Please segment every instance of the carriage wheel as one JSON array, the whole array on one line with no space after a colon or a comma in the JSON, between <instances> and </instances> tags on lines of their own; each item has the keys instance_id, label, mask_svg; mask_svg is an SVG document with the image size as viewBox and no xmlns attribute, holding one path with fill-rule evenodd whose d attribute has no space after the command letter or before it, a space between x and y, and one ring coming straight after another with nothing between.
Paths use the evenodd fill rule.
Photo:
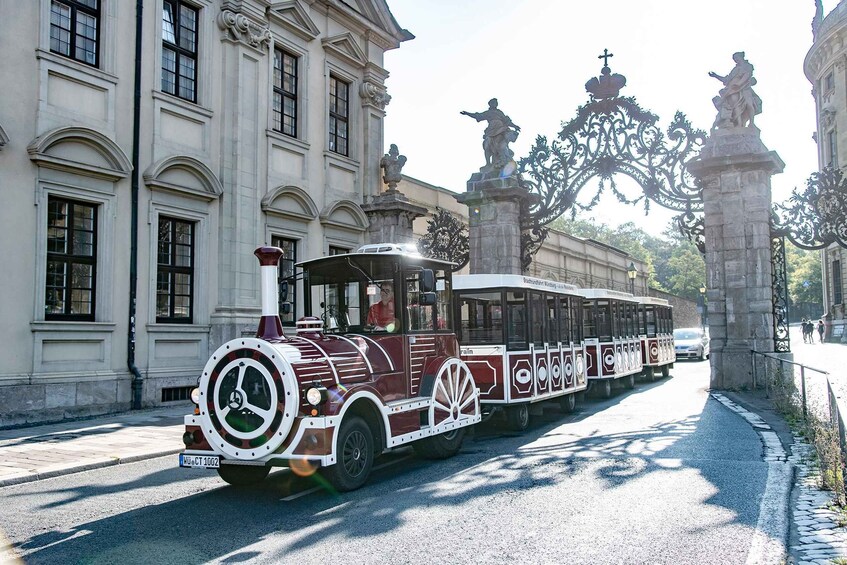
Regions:
<instances>
[{"instance_id":1,"label":"carriage wheel","mask_svg":"<svg viewBox=\"0 0 847 565\"><path fill-rule=\"evenodd\" d=\"M559 398L559 405L562 412L566 413L570 413L574 411L576 403L576 399L575 394L568 394Z\"/></svg>"},{"instance_id":2,"label":"carriage wheel","mask_svg":"<svg viewBox=\"0 0 847 565\"><path fill-rule=\"evenodd\" d=\"M650 366L651 367L645 367L644 370L644 374L645 378L648 382L652 382L655 381L655 372L654 367Z\"/></svg>"},{"instance_id":3,"label":"carriage wheel","mask_svg":"<svg viewBox=\"0 0 847 565\"><path fill-rule=\"evenodd\" d=\"M626 388L631 390L635 388L636 384L636 381L635 374L632 374L627 377L627 379L625 383Z\"/></svg>"},{"instance_id":4,"label":"carriage wheel","mask_svg":"<svg viewBox=\"0 0 847 565\"><path fill-rule=\"evenodd\" d=\"M606 399L611 398L612 394L612 379L606 379L602 381L600 392L602 397Z\"/></svg>"},{"instance_id":5,"label":"carriage wheel","mask_svg":"<svg viewBox=\"0 0 847 565\"><path fill-rule=\"evenodd\" d=\"M468 423L478 422L480 418L479 393L470 370L465 363L458 359L452 358L443 364L436 377L433 387L432 399L428 414L428 421L434 433L450 432Z\"/></svg>"},{"instance_id":6,"label":"carriage wheel","mask_svg":"<svg viewBox=\"0 0 847 565\"><path fill-rule=\"evenodd\" d=\"M529 415L528 404L524 403L509 407L506 411L506 415L509 428L515 431L523 431L527 429L529 425Z\"/></svg>"},{"instance_id":7,"label":"carriage wheel","mask_svg":"<svg viewBox=\"0 0 847 565\"><path fill-rule=\"evenodd\" d=\"M669 371L670 367L668 364L661 366L662 373L662 377L665 378L669 377L670 373Z\"/></svg>"},{"instance_id":8,"label":"carriage wheel","mask_svg":"<svg viewBox=\"0 0 847 565\"><path fill-rule=\"evenodd\" d=\"M343 419L340 429L337 444L337 460L336 464L321 469L322 475L340 492L355 490L366 482L372 467L374 456L374 448L373 435L369 427L363 419L357 416L353 416Z\"/></svg>"},{"instance_id":9,"label":"carriage wheel","mask_svg":"<svg viewBox=\"0 0 847 565\"><path fill-rule=\"evenodd\" d=\"M252 485L263 481L269 473L271 467L263 466L222 465L218 470L219 477L229 484L237 487Z\"/></svg>"},{"instance_id":10,"label":"carriage wheel","mask_svg":"<svg viewBox=\"0 0 847 565\"><path fill-rule=\"evenodd\" d=\"M427 459L445 459L453 456L460 450L465 432L465 428L459 428L450 431L423 439L412 443L413 449L417 455Z\"/></svg>"}]
</instances>

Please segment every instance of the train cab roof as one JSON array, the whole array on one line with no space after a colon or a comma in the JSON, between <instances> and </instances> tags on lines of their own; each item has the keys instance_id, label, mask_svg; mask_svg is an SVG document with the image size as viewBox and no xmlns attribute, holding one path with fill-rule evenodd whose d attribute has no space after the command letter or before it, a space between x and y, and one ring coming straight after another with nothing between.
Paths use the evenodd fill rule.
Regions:
<instances>
[{"instance_id":1,"label":"train cab roof","mask_svg":"<svg viewBox=\"0 0 847 565\"><path fill-rule=\"evenodd\" d=\"M456 264L445 260L427 257L421 255L415 243L379 243L377 244L366 244L349 253L320 257L299 262L295 265L299 267L311 266L325 262L330 262L345 258L380 257L400 259L406 265L418 263L439 267L452 271Z\"/></svg>"},{"instance_id":2,"label":"train cab roof","mask_svg":"<svg viewBox=\"0 0 847 565\"><path fill-rule=\"evenodd\" d=\"M504 274L473 274L469 275L457 275L453 277L453 291L510 288L517 288L529 290L550 291L568 294L579 295L579 290L575 285L520 275Z\"/></svg>"},{"instance_id":3,"label":"train cab roof","mask_svg":"<svg viewBox=\"0 0 847 565\"><path fill-rule=\"evenodd\" d=\"M579 294L585 298L590 300L597 299L614 299L632 302L637 302L638 298L631 293L607 289L580 289Z\"/></svg>"}]
</instances>

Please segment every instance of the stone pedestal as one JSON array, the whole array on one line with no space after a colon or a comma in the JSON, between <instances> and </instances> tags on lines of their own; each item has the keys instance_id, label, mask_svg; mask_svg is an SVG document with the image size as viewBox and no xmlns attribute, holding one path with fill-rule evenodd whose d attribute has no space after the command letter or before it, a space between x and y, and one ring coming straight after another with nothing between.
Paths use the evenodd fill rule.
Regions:
<instances>
[{"instance_id":1,"label":"stone pedestal","mask_svg":"<svg viewBox=\"0 0 847 565\"><path fill-rule=\"evenodd\" d=\"M711 387L718 389L742 389L753 385L751 348L761 352L774 352L773 292L770 219L771 207L771 175L782 172L784 164L777 154L764 146L755 127L713 130L698 159L689 165L689 171L699 179L703 187L708 307L708 316L711 340Z\"/></svg>"},{"instance_id":2,"label":"stone pedestal","mask_svg":"<svg viewBox=\"0 0 847 565\"><path fill-rule=\"evenodd\" d=\"M459 202L467 205L469 209L469 249L470 259L469 266L471 274L522 274L522 256L520 222L521 203L529 197L528 191L520 187L518 178L514 175L504 177L494 171L486 173L475 173L467 183L467 192L456 197Z\"/></svg>"},{"instance_id":3,"label":"stone pedestal","mask_svg":"<svg viewBox=\"0 0 847 565\"><path fill-rule=\"evenodd\" d=\"M417 241L413 231L413 223L416 218L424 216L427 212L426 208L412 204L403 194L395 190L388 190L374 197L371 202L361 207L367 215L370 223L367 233L367 243L413 243Z\"/></svg>"}]
</instances>

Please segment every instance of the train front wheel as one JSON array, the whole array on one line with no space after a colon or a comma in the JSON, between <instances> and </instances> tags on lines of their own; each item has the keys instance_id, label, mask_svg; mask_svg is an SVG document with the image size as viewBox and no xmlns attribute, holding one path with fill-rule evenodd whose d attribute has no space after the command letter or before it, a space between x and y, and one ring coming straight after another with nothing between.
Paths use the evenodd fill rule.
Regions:
<instances>
[{"instance_id":1,"label":"train front wheel","mask_svg":"<svg viewBox=\"0 0 847 565\"><path fill-rule=\"evenodd\" d=\"M340 429L337 444L338 448L336 464L321 469L321 473L337 490L342 492L355 490L365 483L370 473L374 458L374 446L373 435L367 423L361 417L353 416L343 419Z\"/></svg>"},{"instance_id":2,"label":"train front wheel","mask_svg":"<svg viewBox=\"0 0 847 565\"><path fill-rule=\"evenodd\" d=\"M460 450L465 432L465 428L459 428L453 430L426 438L412 443L413 450L420 456L427 459L445 459L453 456Z\"/></svg>"}]
</instances>

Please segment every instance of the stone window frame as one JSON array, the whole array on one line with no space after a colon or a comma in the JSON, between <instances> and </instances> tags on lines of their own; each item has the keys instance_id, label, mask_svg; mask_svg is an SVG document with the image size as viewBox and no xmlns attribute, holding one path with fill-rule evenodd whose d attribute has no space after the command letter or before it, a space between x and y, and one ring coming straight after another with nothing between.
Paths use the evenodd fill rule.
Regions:
<instances>
[{"instance_id":1,"label":"stone window frame","mask_svg":"<svg viewBox=\"0 0 847 565\"><path fill-rule=\"evenodd\" d=\"M202 36L201 29L201 9L192 3L184 0L162 0L162 19L159 19L161 40L160 72L159 88L162 92L193 103L198 101L198 79L200 75L199 54ZM180 35L182 28L180 24L182 8L193 11L195 27L194 47L193 51L180 45ZM180 81L182 77L179 72L180 62L185 59L193 61L193 76L190 80L192 97L181 94L182 86ZM166 49L175 53L174 91L170 92L165 89L164 54ZM166 4L173 6L174 42L167 40L164 35L164 8Z\"/></svg>"},{"instance_id":2,"label":"stone window frame","mask_svg":"<svg viewBox=\"0 0 847 565\"><path fill-rule=\"evenodd\" d=\"M54 67L58 65L67 73L81 81L89 81L92 77L98 82L117 83L116 38L118 24L116 14L117 8L114 4L119 0L99 0L98 36L97 43L98 48L96 65L89 64L51 50L51 9L54 0L39 0L39 16L38 45L36 49L36 59L49 61Z\"/></svg>"},{"instance_id":3,"label":"stone window frame","mask_svg":"<svg viewBox=\"0 0 847 565\"><path fill-rule=\"evenodd\" d=\"M99 68L101 45L100 41L101 25L101 13L102 1L96 0L96 7L92 8L79 0L50 0L50 18L48 23L50 30L50 42L49 49L52 53L95 68ZM94 19L96 27L93 40L77 32L78 17L80 12ZM66 30L54 24L53 15L53 8L56 4L65 6L70 12L69 20L70 29ZM84 58L78 58L77 53L77 41L79 37L93 41L94 49L94 60L90 62ZM53 33L54 27L63 30L69 34L68 54L53 48Z\"/></svg>"},{"instance_id":4,"label":"stone window frame","mask_svg":"<svg viewBox=\"0 0 847 565\"><path fill-rule=\"evenodd\" d=\"M302 137L301 111L302 89L301 84L303 76L303 57L286 46L275 44L271 51L271 125L270 129L289 137L296 139ZM280 72L284 74L284 58L288 57L294 60L294 92L285 90L282 86L276 87L276 60L277 53L281 54L283 62ZM293 132L286 131L284 120L286 116L284 103L286 99L292 99L294 105L293 126ZM278 95L281 99L279 128L276 124L276 115L275 100Z\"/></svg>"},{"instance_id":5,"label":"stone window frame","mask_svg":"<svg viewBox=\"0 0 847 565\"><path fill-rule=\"evenodd\" d=\"M826 166L833 167L838 167L837 131L834 127L826 132L824 152L825 150L825 160Z\"/></svg>"},{"instance_id":6,"label":"stone window frame","mask_svg":"<svg viewBox=\"0 0 847 565\"><path fill-rule=\"evenodd\" d=\"M337 72L331 71L329 74L327 87L327 147L328 151L335 153L344 157L350 157L351 151L351 133L352 129L351 116L351 92L353 88L353 82L348 80ZM342 114L337 111L333 111L333 98L339 98L337 94L334 97L332 86L334 82L338 84L343 84L346 89L346 112ZM345 142L343 151L338 148L338 128L332 129L331 124L334 117L336 124L341 120L345 124L346 136L343 138Z\"/></svg>"},{"instance_id":7,"label":"stone window frame","mask_svg":"<svg viewBox=\"0 0 847 565\"><path fill-rule=\"evenodd\" d=\"M843 283L841 267L841 259L836 259L832 261L831 266L833 290L833 305L843 304L843 290L842 285Z\"/></svg>"},{"instance_id":8,"label":"stone window frame","mask_svg":"<svg viewBox=\"0 0 847 565\"><path fill-rule=\"evenodd\" d=\"M164 0L155 0L154 9L157 16L155 27L155 52L153 56L155 74L153 78L152 94L154 99L166 102L173 111L180 114L191 115L198 113L205 119L212 116L212 110L208 105L213 100L212 91L212 83L214 68L212 55L214 45L211 41L218 36L215 32L217 28L214 20L210 20L208 15L212 5L210 0L179 0L179 2L197 10L197 25L195 99L191 100L169 93L162 89L162 70L161 66L163 55L164 36L161 16L164 8Z\"/></svg>"},{"instance_id":9,"label":"stone window frame","mask_svg":"<svg viewBox=\"0 0 847 565\"><path fill-rule=\"evenodd\" d=\"M830 70L823 78L822 83L823 88L822 89L824 94L827 94L835 90L835 79L834 70Z\"/></svg>"}]
</instances>

